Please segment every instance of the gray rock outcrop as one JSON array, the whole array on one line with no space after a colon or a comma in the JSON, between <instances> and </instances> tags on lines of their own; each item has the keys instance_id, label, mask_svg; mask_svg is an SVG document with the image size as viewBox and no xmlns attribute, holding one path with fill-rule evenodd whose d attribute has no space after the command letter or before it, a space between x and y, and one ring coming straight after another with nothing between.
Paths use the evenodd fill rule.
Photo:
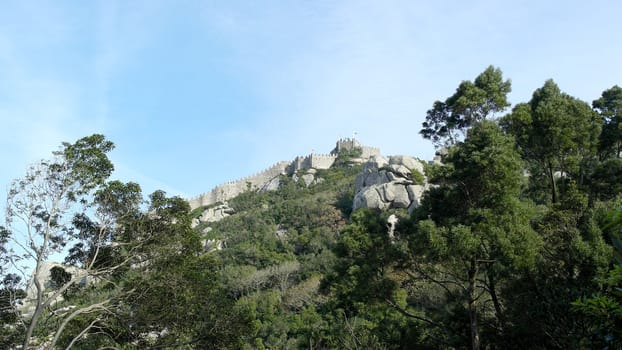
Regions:
<instances>
[{"instance_id":1,"label":"gray rock outcrop","mask_svg":"<svg viewBox=\"0 0 622 350\"><path fill-rule=\"evenodd\" d=\"M210 223L219 221L235 213L234 209L229 207L226 203L217 206L205 209L202 213L201 216L192 220L192 226L193 228L197 226L201 223L206 222Z\"/></svg>"},{"instance_id":2,"label":"gray rock outcrop","mask_svg":"<svg viewBox=\"0 0 622 350\"><path fill-rule=\"evenodd\" d=\"M278 176L273 178L263 185L263 187L259 190L262 192L270 191L274 191L278 189L280 185L280 176L279 178Z\"/></svg>"},{"instance_id":3,"label":"gray rock outcrop","mask_svg":"<svg viewBox=\"0 0 622 350\"><path fill-rule=\"evenodd\" d=\"M314 179L315 180L314 174L308 173L301 176L301 179L307 187L314 183Z\"/></svg>"},{"instance_id":4,"label":"gray rock outcrop","mask_svg":"<svg viewBox=\"0 0 622 350\"><path fill-rule=\"evenodd\" d=\"M388 159L380 156L375 156L365 163L361 172L356 179L356 186L355 195L353 203L353 209L364 208L382 209L395 208L406 208L410 211L419 206L422 195L428 186L426 182L422 184L416 184L411 176L413 170L424 173L423 164L419 161L412 157L406 156L393 156Z\"/></svg>"},{"instance_id":5,"label":"gray rock outcrop","mask_svg":"<svg viewBox=\"0 0 622 350\"><path fill-rule=\"evenodd\" d=\"M51 295L57 288L52 281L52 275L51 270L55 267L61 268L74 277L77 275L82 275L84 276L74 283L78 286L84 286L91 280L84 271L75 267L63 265L59 263L48 261L44 261L40 266L37 278L44 288L44 294L46 297ZM31 277L26 286L26 297L21 300L21 305L18 306L18 311L26 317L31 316L34 312L36 306L37 292L33 277ZM54 301L59 302L63 300L62 295L59 295Z\"/></svg>"},{"instance_id":6,"label":"gray rock outcrop","mask_svg":"<svg viewBox=\"0 0 622 350\"><path fill-rule=\"evenodd\" d=\"M234 210L226 204L222 204L213 208L209 208L204 211L198 221L205 222L215 222L219 221L228 216L234 213Z\"/></svg>"}]
</instances>

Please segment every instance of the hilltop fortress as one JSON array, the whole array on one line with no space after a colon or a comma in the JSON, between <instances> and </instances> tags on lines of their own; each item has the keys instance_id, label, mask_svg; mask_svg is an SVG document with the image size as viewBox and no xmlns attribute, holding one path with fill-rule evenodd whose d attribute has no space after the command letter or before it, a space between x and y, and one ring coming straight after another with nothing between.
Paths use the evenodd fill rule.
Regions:
<instances>
[{"instance_id":1,"label":"hilltop fortress","mask_svg":"<svg viewBox=\"0 0 622 350\"><path fill-rule=\"evenodd\" d=\"M379 148L363 146L355 139L351 138L347 138L338 140L334 149L328 154L318 154L312 153L306 156L298 156L292 161L282 161L277 163L265 170L254 175L246 177L236 181L227 182L216 187L210 191L188 200L191 209L193 209L218 203L223 203L245 191L250 190L268 191L278 188L280 175L293 175L300 171L311 169L327 169L331 167L337 158L338 154L343 151L350 151L356 148L362 149L360 158L361 162L365 161L371 157L380 156L380 152Z\"/></svg>"}]
</instances>

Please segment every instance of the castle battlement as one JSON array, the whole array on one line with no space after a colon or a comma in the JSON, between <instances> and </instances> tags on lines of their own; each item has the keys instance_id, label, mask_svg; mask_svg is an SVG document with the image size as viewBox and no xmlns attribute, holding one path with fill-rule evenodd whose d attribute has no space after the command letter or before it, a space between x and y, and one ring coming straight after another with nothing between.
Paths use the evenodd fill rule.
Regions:
<instances>
[{"instance_id":1,"label":"castle battlement","mask_svg":"<svg viewBox=\"0 0 622 350\"><path fill-rule=\"evenodd\" d=\"M260 188L265 184L280 175L286 173L286 168L291 163L284 161L277 163L266 169L253 175L244 177L240 179L226 182L215 187L211 190L188 200L191 209L212 204L219 202L224 202L232 198L249 189L249 183L252 190Z\"/></svg>"},{"instance_id":2,"label":"castle battlement","mask_svg":"<svg viewBox=\"0 0 622 350\"><path fill-rule=\"evenodd\" d=\"M353 138L344 138L337 141L335 149L329 154L318 154L312 153L305 156L298 156L291 162L285 161L278 162L262 171L240 179L226 182L215 187L210 191L189 199L188 202L192 209L213 204L220 202L224 202L240 194L249 189L249 184L251 190L263 189L280 175L287 174L291 175L300 170L315 169L329 169L334 163L340 150L351 150L355 148L362 148L362 153L361 158L366 159L373 156L380 155L380 149L371 147L362 146L359 141Z\"/></svg>"},{"instance_id":3,"label":"castle battlement","mask_svg":"<svg viewBox=\"0 0 622 350\"><path fill-rule=\"evenodd\" d=\"M379 148L365 146L361 145L359 141L353 138L342 138L337 141L336 145L331 154L337 155L342 151L351 151L356 148L360 148L362 152L361 153L361 159L369 159L370 157L379 156L381 155Z\"/></svg>"}]
</instances>

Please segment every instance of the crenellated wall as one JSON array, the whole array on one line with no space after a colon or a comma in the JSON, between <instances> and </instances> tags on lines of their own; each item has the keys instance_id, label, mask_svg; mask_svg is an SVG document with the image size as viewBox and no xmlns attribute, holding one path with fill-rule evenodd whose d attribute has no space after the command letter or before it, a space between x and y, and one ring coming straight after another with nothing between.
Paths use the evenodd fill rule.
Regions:
<instances>
[{"instance_id":1,"label":"crenellated wall","mask_svg":"<svg viewBox=\"0 0 622 350\"><path fill-rule=\"evenodd\" d=\"M282 174L286 174L290 162L282 161L261 172L235 181L231 181L217 186L210 191L188 200L191 208L192 209L213 204L220 202L224 202L232 198L249 189L255 190L263 187L263 186Z\"/></svg>"},{"instance_id":2,"label":"crenellated wall","mask_svg":"<svg viewBox=\"0 0 622 350\"><path fill-rule=\"evenodd\" d=\"M355 148L359 148L362 150L361 159L369 159L370 157L379 156L381 155L379 148L370 147L361 145L359 141L353 138L344 138L337 141L336 146L331 153L335 155L342 151L350 151Z\"/></svg>"},{"instance_id":3,"label":"crenellated wall","mask_svg":"<svg viewBox=\"0 0 622 350\"><path fill-rule=\"evenodd\" d=\"M362 151L361 158L366 159L368 159L372 157L381 156L380 150L381 149L372 147L364 146L363 146L361 147Z\"/></svg>"},{"instance_id":4,"label":"crenellated wall","mask_svg":"<svg viewBox=\"0 0 622 350\"><path fill-rule=\"evenodd\" d=\"M338 155L330 154L311 154L306 156L299 156L294 159L290 164L287 169L288 174L293 174L298 171L312 168L319 169L329 169L335 161Z\"/></svg>"},{"instance_id":5,"label":"crenellated wall","mask_svg":"<svg viewBox=\"0 0 622 350\"><path fill-rule=\"evenodd\" d=\"M363 146L355 139L349 138L338 140L334 150L329 154L310 154L306 156L299 156L290 162L284 161L277 163L265 170L256 174L235 181L231 181L217 186L210 191L188 200L189 204L192 209L213 204L220 202L225 202L249 189L254 190L263 190L271 187L272 183L278 185L278 176L286 174L291 175L300 170L313 169L329 169L334 163L339 152L343 150L351 150L354 148L361 148L362 152L361 159L368 159L373 156L379 156L381 151L377 148Z\"/></svg>"},{"instance_id":6,"label":"crenellated wall","mask_svg":"<svg viewBox=\"0 0 622 350\"><path fill-rule=\"evenodd\" d=\"M356 139L352 138L342 138L337 141L336 146L331 153L332 154L337 155L339 152L344 151L350 151L355 148L359 148L362 147L360 143Z\"/></svg>"}]
</instances>

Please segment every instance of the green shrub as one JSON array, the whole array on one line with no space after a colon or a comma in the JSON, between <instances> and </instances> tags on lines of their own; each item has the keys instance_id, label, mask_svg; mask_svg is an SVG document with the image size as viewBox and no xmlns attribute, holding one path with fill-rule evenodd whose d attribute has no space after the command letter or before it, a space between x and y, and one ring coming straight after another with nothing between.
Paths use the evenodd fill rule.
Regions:
<instances>
[{"instance_id":1,"label":"green shrub","mask_svg":"<svg viewBox=\"0 0 622 350\"><path fill-rule=\"evenodd\" d=\"M425 181L425 177L421 172L414 168L412 169L411 170L411 178L414 182L415 184L420 185L424 183Z\"/></svg>"}]
</instances>

